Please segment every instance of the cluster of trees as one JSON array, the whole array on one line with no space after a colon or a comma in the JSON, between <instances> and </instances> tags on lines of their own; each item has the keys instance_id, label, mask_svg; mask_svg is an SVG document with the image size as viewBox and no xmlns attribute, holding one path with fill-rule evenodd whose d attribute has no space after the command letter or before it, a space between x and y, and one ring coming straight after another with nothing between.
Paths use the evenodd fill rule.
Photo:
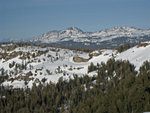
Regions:
<instances>
[{"instance_id":1,"label":"cluster of trees","mask_svg":"<svg viewBox=\"0 0 150 113\"><path fill-rule=\"evenodd\" d=\"M8 73L7 75L4 68L1 68L0 71L0 84L1 84L6 80L9 78Z\"/></svg>"},{"instance_id":2,"label":"cluster of trees","mask_svg":"<svg viewBox=\"0 0 150 113\"><path fill-rule=\"evenodd\" d=\"M110 59L106 64L101 63L98 69L98 76L91 77L85 76L81 78L74 74L74 79L69 81L63 81L63 78L60 78L59 83L55 84L50 83L44 86L40 83L37 87L34 83L32 89L11 89L4 87L0 86L0 112L3 113L141 113L145 111L150 111L150 62L145 62L141 68L137 77L137 72L135 71L135 67L127 61L115 61L114 59Z\"/></svg>"},{"instance_id":3,"label":"cluster of trees","mask_svg":"<svg viewBox=\"0 0 150 113\"><path fill-rule=\"evenodd\" d=\"M88 73L93 71L97 70L98 66L95 66L92 61L88 67ZM97 65L99 65L98 63Z\"/></svg>"},{"instance_id":4,"label":"cluster of trees","mask_svg":"<svg viewBox=\"0 0 150 113\"><path fill-rule=\"evenodd\" d=\"M116 49L120 54L122 52L129 49L130 48L131 48L130 44L128 42L127 44L118 46Z\"/></svg>"}]
</instances>

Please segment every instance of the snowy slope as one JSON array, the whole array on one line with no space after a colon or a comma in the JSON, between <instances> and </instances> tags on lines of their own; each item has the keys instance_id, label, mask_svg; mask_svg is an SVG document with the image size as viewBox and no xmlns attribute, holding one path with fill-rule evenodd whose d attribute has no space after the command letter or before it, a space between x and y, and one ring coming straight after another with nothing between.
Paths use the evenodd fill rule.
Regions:
<instances>
[{"instance_id":1,"label":"snowy slope","mask_svg":"<svg viewBox=\"0 0 150 113\"><path fill-rule=\"evenodd\" d=\"M140 66L142 66L143 62L147 61L146 60L150 61L150 45L149 45L145 47L144 46L140 47L136 46L120 54L117 54L119 55L115 58L118 60L119 59L125 60L128 60L133 64L136 66L136 70L139 70Z\"/></svg>"},{"instance_id":2,"label":"snowy slope","mask_svg":"<svg viewBox=\"0 0 150 113\"><path fill-rule=\"evenodd\" d=\"M110 40L121 37L131 37L129 38L137 37L150 36L150 30L146 30L138 29L132 27L128 27L124 26L125 27L117 27L110 29L103 30L96 32L84 32L78 28L74 27L69 28L64 30L56 31L52 31L44 34L33 40L33 42L51 43L62 42L66 41L81 42L86 42L95 43L102 42Z\"/></svg>"},{"instance_id":3,"label":"snowy slope","mask_svg":"<svg viewBox=\"0 0 150 113\"><path fill-rule=\"evenodd\" d=\"M77 40L75 39L79 37L83 37L87 36L86 33L85 33L81 30L75 27L71 27L64 30L58 31L51 31L45 34L43 34L39 37L33 40L34 41L40 41L44 43L55 42L66 41L73 40L71 39Z\"/></svg>"},{"instance_id":4,"label":"snowy slope","mask_svg":"<svg viewBox=\"0 0 150 113\"><path fill-rule=\"evenodd\" d=\"M119 53L115 50L103 49L99 51L97 50L92 52L93 56L92 58L89 57L89 53L81 52L72 50L56 48L49 47L45 48L35 47L36 46L19 47L12 51L7 51L8 55L14 52L18 52L22 51L23 53L19 55L14 58L8 60L4 59L0 59L0 72L2 71L2 67L5 71L5 75L8 74L9 78L9 79L4 81L2 85L6 86L10 86L14 88L24 88L29 87L31 88L33 83L39 84L39 81L41 81L45 78L45 82L42 83L45 84L50 82L57 83L60 77L63 77L63 80L68 80L71 78L73 78L74 74L77 74L78 76L82 76L86 75L93 76L97 74L95 70L95 72L88 73L88 67L92 61L95 65L98 63L105 62L113 56L117 60L128 60L133 64L137 67L136 68L137 72L139 68L143 63L144 61L149 60L150 60L150 46L148 41L146 47L142 46L140 47L136 46L124 52L120 53ZM14 62L13 61L17 63L18 64L26 64L26 69L21 70L21 71L17 70L17 74L13 74L15 73L15 69L16 67L14 66L10 68L10 63ZM74 57L82 58L88 60L85 62L78 62L74 61ZM27 59L23 60L20 58L24 56L23 55L29 54L30 52L30 58L25 58ZM0 48L0 52L2 53L6 52L1 49ZM39 51L43 51L45 53L43 53ZM33 57L33 54L35 54L35 57ZM28 75L27 77L28 73L30 73L29 76Z\"/></svg>"},{"instance_id":5,"label":"snowy slope","mask_svg":"<svg viewBox=\"0 0 150 113\"><path fill-rule=\"evenodd\" d=\"M15 68L15 65L13 68L9 68L9 64L13 62L14 61L19 64L22 64L22 62L26 62L27 64L27 69L17 73L17 75L11 74L11 76L9 76L9 80L6 81L2 84L5 86L11 86L15 88L20 87L32 87L32 83L33 83L36 81L41 81L44 77L46 80L46 82L44 83L50 82L50 81L54 83L58 82L59 78L62 77L63 77L64 80L68 80L73 77L74 74L77 74L78 76L82 76L86 75L88 71L88 67L92 61L96 66L97 63L106 62L111 56L114 51L110 50L101 50L103 51L101 55L97 56L93 56L92 60L91 58L90 60L89 57L89 53L74 51L66 49L62 49L52 48L51 47L47 48L31 47L30 46L28 47L16 48L14 51L18 52L21 51L25 53L29 53L27 52L38 54L39 49L41 51L49 50L48 51L48 52L34 58L31 57L30 59L22 60L19 58L22 56L18 56L14 58L7 61L3 59L0 60L0 69L4 68L8 75L10 75L10 73L14 72ZM25 85L25 81L18 77L22 76L24 77L30 72L32 72L32 76L29 76L29 79L32 79L27 82L27 85ZM86 62L74 62L73 58L76 56L81 57L89 60ZM60 72L58 72L58 69L60 69ZM32 69L29 67L32 66ZM49 73L47 71L48 69Z\"/></svg>"}]
</instances>

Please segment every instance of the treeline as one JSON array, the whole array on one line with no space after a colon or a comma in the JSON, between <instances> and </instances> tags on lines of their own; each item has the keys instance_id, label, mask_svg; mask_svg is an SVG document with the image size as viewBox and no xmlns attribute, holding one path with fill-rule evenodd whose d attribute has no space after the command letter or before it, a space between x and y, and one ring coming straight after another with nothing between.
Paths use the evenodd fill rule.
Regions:
<instances>
[{"instance_id":1,"label":"treeline","mask_svg":"<svg viewBox=\"0 0 150 113\"><path fill-rule=\"evenodd\" d=\"M72 48L60 46L58 46L50 44L42 44L38 43L24 42L7 42L5 43L0 43L0 48L1 48L7 51L11 51L18 47L22 47L33 46L44 48L48 47L52 47L57 48L66 49L78 51L85 52L91 52L95 50L95 49L81 48L73 48L75 49ZM3 45L7 45L5 46L3 48Z\"/></svg>"},{"instance_id":2,"label":"treeline","mask_svg":"<svg viewBox=\"0 0 150 113\"><path fill-rule=\"evenodd\" d=\"M55 84L50 83L45 86L44 84L40 84L37 87L34 83L32 89L10 89L2 87L0 89L0 112L3 113L141 113L145 111L150 111L150 62L145 62L141 68L137 77L137 72L135 71L135 67L127 61L115 61L114 59L110 59L106 64L102 63L97 66L98 70L98 76L91 77L85 76L81 78L74 74L74 80L70 79L70 81L63 81L63 78L60 78L59 83Z\"/></svg>"}]
</instances>

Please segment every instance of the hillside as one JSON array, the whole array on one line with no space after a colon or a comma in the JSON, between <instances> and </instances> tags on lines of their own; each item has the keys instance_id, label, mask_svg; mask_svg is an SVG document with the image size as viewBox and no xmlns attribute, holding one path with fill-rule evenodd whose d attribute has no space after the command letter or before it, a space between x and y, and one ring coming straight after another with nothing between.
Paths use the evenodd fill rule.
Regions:
<instances>
[{"instance_id":1,"label":"hillside","mask_svg":"<svg viewBox=\"0 0 150 113\"><path fill-rule=\"evenodd\" d=\"M92 63L96 66L100 65L102 62L106 63L110 58L114 58L117 60L129 60L134 66L135 64L136 71L138 71L140 66L147 60L149 61L150 59L150 54L147 52L150 51L150 46L149 42L147 42L142 44L129 49L129 50L119 53L115 50L105 49L93 51L94 52L89 53L78 51L73 50L50 47L48 47L42 48L38 46L29 46L17 47L17 46L12 49L12 44L7 45L5 44L1 45L0 53L0 66L1 76L5 76L6 77L4 81L3 80L2 85L7 86L9 86L15 88L24 88L28 87L31 88L34 82L38 85L41 81L44 85L45 84L50 82L57 83L62 76L63 80L68 81L71 77L72 79L76 75L80 77L86 75L92 76L97 75L97 71L93 71L88 73L88 68L91 64ZM8 50L9 46L12 50L8 51L4 50L7 48Z\"/></svg>"}]
</instances>

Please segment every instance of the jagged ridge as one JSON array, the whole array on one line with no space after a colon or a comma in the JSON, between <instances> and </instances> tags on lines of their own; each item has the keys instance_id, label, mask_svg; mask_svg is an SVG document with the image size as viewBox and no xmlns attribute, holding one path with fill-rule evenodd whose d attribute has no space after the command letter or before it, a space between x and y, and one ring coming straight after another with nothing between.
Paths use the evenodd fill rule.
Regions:
<instances>
[{"instance_id":1,"label":"jagged ridge","mask_svg":"<svg viewBox=\"0 0 150 113\"><path fill-rule=\"evenodd\" d=\"M116 27L111 29L107 29L96 32L85 32L80 29L76 27L71 27L64 30L56 31L51 31L47 33L43 34L37 38L31 41L33 42L48 43L57 45L62 46L66 46L66 45L72 48L73 48L73 46L78 48L80 45L80 49L81 47L96 48L107 48L105 47L111 48L116 47L119 45L127 43L136 44L140 41L149 41L150 39L150 31L149 29L145 30L141 29L136 29L138 28L123 26L125 27ZM69 43L70 45L67 44Z\"/></svg>"}]
</instances>

